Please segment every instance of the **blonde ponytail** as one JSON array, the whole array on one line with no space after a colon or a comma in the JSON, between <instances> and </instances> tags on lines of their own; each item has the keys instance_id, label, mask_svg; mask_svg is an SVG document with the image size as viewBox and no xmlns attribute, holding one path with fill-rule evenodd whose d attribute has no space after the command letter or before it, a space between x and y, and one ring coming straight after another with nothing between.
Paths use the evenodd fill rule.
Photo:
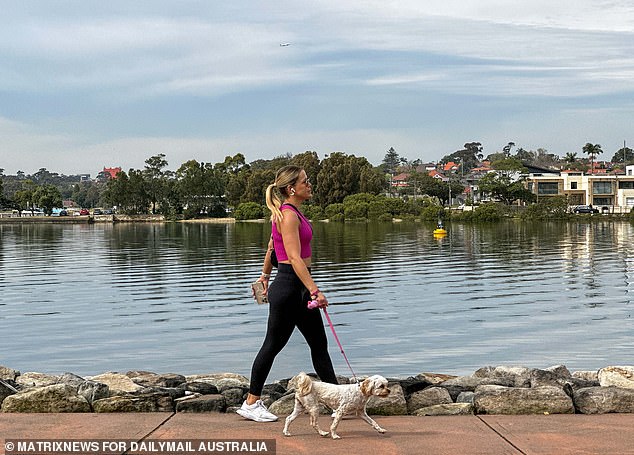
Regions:
<instances>
[{"instance_id":1,"label":"blonde ponytail","mask_svg":"<svg viewBox=\"0 0 634 455\"><path fill-rule=\"evenodd\" d=\"M266 204L271 212L271 221L277 221L282 219L282 214L280 209L282 202L281 198L275 184L271 184L267 187L266 194Z\"/></svg>"},{"instance_id":2,"label":"blonde ponytail","mask_svg":"<svg viewBox=\"0 0 634 455\"><path fill-rule=\"evenodd\" d=\"M275 181L267 187L266 194L266 204L271 212L271 221L278 223L283 217L283 215L280 209L281 205L288 196L287 187L295 184L302 169L300 166L288 165L281 168L277 171Z\"/></svg>"}]
</instances>

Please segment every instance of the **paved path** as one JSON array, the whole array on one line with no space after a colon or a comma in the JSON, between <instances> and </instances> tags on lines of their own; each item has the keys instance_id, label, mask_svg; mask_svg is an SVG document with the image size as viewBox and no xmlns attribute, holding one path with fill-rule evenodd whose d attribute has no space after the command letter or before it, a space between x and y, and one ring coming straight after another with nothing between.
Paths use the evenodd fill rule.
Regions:
<instances>
[{"instance_id":1,"label":"paved path","mask_svg":"<svg viewBox=\"0 0 634 455\"><path fill-rule=\"evenodd\" d=\"M4 439L140 440L198 440L275 439L277 455L293 455L310 454L331 455L452 454L552 454L561 455L600 454L619 455L634 454L634 414L513 416L458 416L452 417L376 416L377 422L389 431L379 435L360 419L348 417L341 422L338 431L342 439L337 441L319 436L309 427L307 415L300 416L291 427L294 436L284 437L281 432L285 421L258 423L244 420L236 414L143 413L93 414L0 414L0 455L5 455ZM327 427L330 418L323 415L320 420L322 427ZM155 455L171 455L164 451Z\"/></svg>"}]
</instances>

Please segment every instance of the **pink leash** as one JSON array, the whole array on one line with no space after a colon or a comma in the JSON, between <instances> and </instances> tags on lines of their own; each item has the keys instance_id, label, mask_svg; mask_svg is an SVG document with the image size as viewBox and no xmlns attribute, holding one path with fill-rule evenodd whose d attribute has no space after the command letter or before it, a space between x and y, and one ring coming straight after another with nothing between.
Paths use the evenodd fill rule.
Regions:
<instances>
[{"instance_id":1,"label":"pink leash","mask_svg":"<svg viewBox=\"0 0 634 455\"><path fill-rule=\"evenodd\" d=\"M355 383L358 383L358 380L355 374L347 357L340 341L334 328L334 326L325 306L322 309L327 320L334 337L340 349L340 351L344 358L353 376ZM308 304L308 308L312 309L318 306L311 301Z\"/></svg>"}]
</instances>

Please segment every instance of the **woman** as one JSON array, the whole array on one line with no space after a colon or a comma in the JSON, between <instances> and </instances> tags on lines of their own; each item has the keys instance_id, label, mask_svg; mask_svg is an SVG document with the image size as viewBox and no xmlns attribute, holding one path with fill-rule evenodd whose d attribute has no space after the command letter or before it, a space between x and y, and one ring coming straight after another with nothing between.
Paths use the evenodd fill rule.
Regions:
<instances>
[{"instance_id":1,"label":"woman","mask_svg":"<svg viewBox=\"0 0 634 455\"><path fill-rule=\"evenodd\" d=\"M311 276L311 250L312 226L300 211L301 204L312 196L312 186L303 168L288 165L278 170L274 183L268 186L266 193L266 203L272 214L272 238L264 261L263 272L258 281L262 281L267 292L269 303L269 315L266 335L262 346L253 363L249 393L244 403L237 413L246 418L260 422L276 421L278 417L268 411L260 398L266 380L276 356L284 347L293 333L295 326L299 329L310 347L312 362L316 372L322 381L336 384L337 380L327 347L327 339L320 311L307 309L308 300L315 300L319 308L328 307L328 302L325 296L319 289ZM269 287L268 282L272 268L271 259L272 246L274 246L278 261L278 271L274 280Z\"/></svg>"}]
</instances>

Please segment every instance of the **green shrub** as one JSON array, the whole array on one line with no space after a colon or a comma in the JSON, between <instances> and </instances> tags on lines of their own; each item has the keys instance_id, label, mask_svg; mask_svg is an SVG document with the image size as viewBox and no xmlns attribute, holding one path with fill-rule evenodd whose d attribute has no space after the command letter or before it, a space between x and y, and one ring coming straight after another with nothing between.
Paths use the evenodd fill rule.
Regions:
<instances>
[{"instance_id":1,"label":"green shrub","mask_svg":"<svg viewBox=\"0 0 634 455\"><path fill-rule=\"evenodd\" d=\"M341 203L334 203L336 204L331 204L327 206L325 210L325 214L328 219L333 220L334 215L339 215L344 216L344 205Z\"/></svg>"},{"instance_id":2,"label":"green shrub","mask_svg":"<svg viewBox=\"0 0 634 455\"><path fill-rule=\"evenodd\" d=\"M388 208L388 211L394 216L400 215L405 212L405 203L402 199L398 198L385 198L385 202Z\"/></svg>"},{"instance_id":3,"label":"green shrub","mask_svg":"<svg viewBox=\"0 0 634 455\"><path fill-rule=\"evenodd\" d=\"M343 222L345 221L345 217L344 214L340 213L337 213L330 217L328 217L330 221L335 222Z\"/></svg>"},{"instance_id":4,"label":"green shrub","mask_svg":"<svg viewBox=\"0 0 634 455\"><path fill-rule=\"evenodd\" d=\"M388 205L386 202L386 198L382 198L377 198L373 201L369 203L367 213L368 218L372 220L380 219L383 215L387 215L391 221L392 215L389 211Z\"/></svg>"},{"instance_id":5,"label":"green shrub","mask_svg":"<svg viewBox=\"0 0 634 455\"><path fill-rule=\"evenodd\" d=\"M389 213L384 213L380 215L379 214L378 221L385 222L392 222L393 220L393 218L391 214Z\"/></svg>"},{"instance_id":6,"label":"green shrub","mask_svg":"<svg viewBox=\"0 0 634 455\"><path fill-rule=\"evenodd\" d=\"M423 221L433 221L437 222L439 218L444 220L447 216L445 209L441 206L435 205L431 205L426 207L422 208L420 215L420 219Z\"/></svg>"},{"instance_id":7,"label":"green shrub","mask_svg":"<svg viewBox=\"0 0 634 455\"><path fill-rule=\"evenodd\" d=\"M505 215L506 211L505 207L501 204L497 203L484 203L476 208L473 212L472 221L485 222L489 222L498 221L502 219Z\"/></svg>"},{"instance_id":8,"label":"green shrub","mask_svg":"<svg viewBox=\"0 0 634 455\"><path fill-rule=\"evenodd\" d=\"M359 201L350 202L344 201L344 215L346 220L361 219L368 219L368 211L369 203L365 202Z\"/></svg>"},{"instance_id":9,"label":"green shrub","mask_svg":"<svg viewBox=\"0 0 634 455\"><path fill-rule=\"evenodd\" d=\"M260 219L264 217L265 210L263 206L257 203L253 202L246 202L238 205L234 212L234 217L238 220L245 220Z\"/></svg>"},{"instance_id":10,"label":"green shrub","mask_svg":"<svg viewBox=\"0 0 634 455\"><path fill-rule=\"evenodd\" d=\"M307 218L311 220L319 220L324 218L324 214L323 210L320 205L316 205L310 204L312 205L308 205L302 206L302 211Z\"/></svg>"},{"instance_id":11,"label":"green shrub","mask_svg":"<svg viewBox=\"0 0 634 455\"><path fill-rule=\"evenodd\" d=\"M529 220L534 219L566 219L570 217L568 210L568 202L565 197L558 196L554 197L544 198L536 204L532 204L519 216L523 219Z\"/></svg>"}]
</instances>

